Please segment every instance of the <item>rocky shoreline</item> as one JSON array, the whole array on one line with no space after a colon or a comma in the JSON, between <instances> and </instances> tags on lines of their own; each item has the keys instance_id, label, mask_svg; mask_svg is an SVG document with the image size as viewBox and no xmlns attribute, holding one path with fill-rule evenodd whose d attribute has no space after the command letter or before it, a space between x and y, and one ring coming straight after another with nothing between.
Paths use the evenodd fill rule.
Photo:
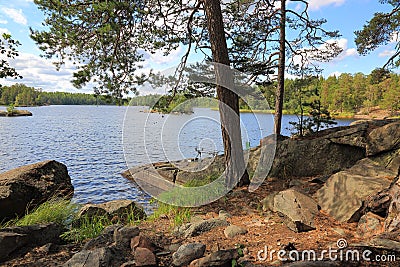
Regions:
<instances>
[{"instance_id":1,"label":"rocky shoreline","mask_svg":"<svg viewBox=\"0 0 400 267\"><path fill-rule=\"evenodd\" d=\"M397 266L400 259L400 152L400 121L396 120L359 121L355 125L326 130L314 136L305 138L264 138L260 147L250 150L249 171L254 172L259 164L271 164L271 170L262 185L253 193L244 188L237 188L215 202L190 210L192 215L181 223L175 224L176 219L168 213L152 220L147 220L142 208L131 201L124 200L82 207L80 213L89 216L103 216L116 220L128 211L133 211L141 220L134 225L110 225L97 237L79 245L66 243L59 238L60 229L54 224L4 228L0 230L0 264L7 266L17 266L22 263L26 266L60 266L264 266ZM30 202L27 195L35 195L31 200L38 204L49 198L47 192L62 192L63 196L71 193L70 179L63 166L56 162L50 161L20 168L0 175L0 216L9 219L12 213L22 214L22 207ZM341 254L370 251L369 258L384 255L388 260L384 264L362 259L331 260L327 254L318 261L306 261L310 258L298 258L294 260L278 258L276 254L269 258L267 247L271 251L281 251L285 255L314 251L319 255L325 249L332 248ZM143 176L150 167L158 172L167 185L173 182L176 163L158 163L152 166L142 166L124 172L123 176L129 179ZM176 183L182 185L194 179L203 179L197 175L183 172L175 173ZM202 171L203 176L210 175L222 166L222 157L217 157L214 161L206 162L209 167ZM270 150L276 147L276 156L272 163L262 156L262 149ZM184 161L179 163L194 168L200 163ZM20 197L25 197L24 201L17 203Z\"/></svg>"}]
</instances>

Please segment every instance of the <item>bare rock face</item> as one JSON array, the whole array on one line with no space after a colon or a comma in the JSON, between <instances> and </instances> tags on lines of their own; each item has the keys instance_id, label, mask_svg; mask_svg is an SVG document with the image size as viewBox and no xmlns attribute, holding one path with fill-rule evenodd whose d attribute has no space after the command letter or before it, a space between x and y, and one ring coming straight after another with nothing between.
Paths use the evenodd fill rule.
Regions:
<instances>
[{"instance_id":1,"label":"bare rock face","mask_svg":"<svg viewBox=\"0 0 400 267\"><path fill-rule=\"evenodd\" d=\"M0 221L7 220L15 217L16 216L23 216L27 209L31 209L53 197L67 197L71 198L73 195L73 187L71 183L71 179L68 174L67 167L63 164L53 160L51 161L45 161L38 163L25 166L0 174Z\"/></svg>"},{"instance_id":2,"label":"bare rock face","mask_svg":"<svg viewBox=\"0 0 400 267\"><path fill-rule=\"evenodd\" d=\"M331 176L320 190L317 191L316 195L321 208L326 211L337 220L344 222L357 222L363 214L359 214L363 201L369 197L375 195L388 187L396 175L393 171L386 169L370 159L363 159L351 168L345 171L342 171Z\"/></svg>"},{"instance_id":3,"label":"bare rock face","mask_svg":"<svg viewBox=\"0 0 400 267\"><path fill-rule=\"evenodd\" d=\"M276 155L269 176L272 177L308 177L320 175L329 175L353 166L359 160L365 157L365 149L367 125L356 125L351 127L341 127L330 129L323 131L317 135L308 138L296 139L290 139L278 140L276 147Z\"/></svg>"},{"instance_id":4,"label":"bare rock face","mask_svg":"<svg viewBox=\"0 0 400 267\"><path fill-rule=\"evenodd\" d=\"M389 151L394 150L400 147L400 120L375 129L370 132L367 139L367 145L366 147L368 156L372 156L380 153Z\"/></svg>"}]
</instances>

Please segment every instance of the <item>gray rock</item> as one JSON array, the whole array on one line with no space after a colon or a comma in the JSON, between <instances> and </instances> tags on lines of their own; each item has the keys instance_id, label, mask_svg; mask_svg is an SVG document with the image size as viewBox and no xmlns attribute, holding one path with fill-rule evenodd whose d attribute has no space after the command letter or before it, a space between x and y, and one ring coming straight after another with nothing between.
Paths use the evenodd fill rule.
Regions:
<instances>
[{"instance_id":1,"label":"gray rock","mask_svg":"<svg viewBox=\"0 0 400 267\"><path fill-rule=\"evenodd\" d=\"M215 266L228 267L232 266L232 260L240 258L239 257L239 256L236 249L231 249L229 250L220 250L210 254L210 255L198 259L194 261L189 265L192 267L202 267Z\"/></svg>"},{"instance_id":2,"label":"gray rock","mask_svg":"<svg viewBox=\"0 0 400 267\"><path fill-rule=\"evenodd\" d=\"M141 247L137 247L134 252L134 257L136 265L137 266L156 266L156 258L153 252L150 250L146 248Z\"/></svg>"},{"instance_id":3,"label":"gray rock","mask_svg":"<svg viewBox=\"0 0 400 267\"><path fill-rule=\"evenodd\" d=\"M176 252L182 244L180 243L176 243L169 245L166 249L167 251L172 252Z\"/></svg>"},{"instance_id":4,"label":"gray rock","mask_svg":"<svg viewBox=\"0 0 400 267\"><path fill-rule=\"evenodd\" d=\"M220 210L219 213L219 218L223 220L225 220L232 217L232 215L228 213L228 212L224 210Z\"/></svg>"},{"instance_id":5,"label":"gray rock","mask_svg":"<svg viewBox=\"0 0 400 267\"><path fill-rule=\"evenodd\" d=\"M368 156L376 155L376 154L396 149L400 147L400 120L386 125L382 127L372 130L368 136L367 141L366 151Z\"/></svg>"},{"instance_id":6,"label":"gray rock","mask_svg":"<svg viewBox=\"0 0 400 267\"><path fill-rule=\"evenodd\" d=\"M395 241L393 240L382 238L373 238L369 243L370 245L378 247L387 249L387 250L400 252L400 242Z\"/></svg>"},{"instance_id":7,"label":"gray rock","mask_svg":"<svg viewBox=\"0 0 400 267\"><path fill-rule=\"evenodd\" d=\"M99 249L91 250L84 250L75 254L74 256L63 265L63 267L105 267L112 266L111 261L112 254L109 248L97 248Z\"/></svg>"},{"instance_id":8,"label":"gray rock","mask_svg":"<svg viewBox=\"0 0 400 267\"><path fill-rule=\"evenodd\" d=\"M358 223L357 228L357 234L362 237L363 237L363 241L375 235L377 235L383 232L384 228L383 221L385 220L379 216L369 212L361 217Z\"/></svg>"},{"instance_id":9,"label":"gray rock","mask_svg":"<svg viewBox=\"0 0 400 267\"><path fill-rule=\"evenodd\" d=\"M115 229L113 238L116 245L116 246L121 248L126 249L130 247L131 239L139 235L140 231L139 227L133 226L123 226L125 227Z\"/></svg>"},{"instance_id":10,"label":"gray rock","mask_svg":"<svg viewBox=\"0 0 400 267\"><path fill-rule=\"evenodd\" d=\"M152 252L154 252L156 248L155 245L145 236L140 235L133 237L131 240L130 246L132 251L135 251L136 248L146 248L150 250Z\"/></svg>"},{"instance_id":11,"label":"gray rock","mask_svg":"<svg viewBox=\"0 0 400 267\"><path fill-rule=\"evenodd\" d=\"M390 189L389 187L389 192L391 192L391 202L389 205L386 219L384 224L386 232L394 232L400 230L400 180L399 176L396 176L396 178L391 185Z\"/></svg>"},{"instance_id":12,"label":"gray rock","mask_svg":"<svg viewBox=\"0 0 400 267\"><path fill-rule=\"evenodd\" d=\"M359 160L365 157L365 147L363 147L363 140L355 140L358 136L363 134L365 126L353 126L351 129L339 127L335 129L320 133L319 135L311 139L287 139L278 141L276 147L276 156L268 176L273 177L308 177L322 175L329 175L353 166ZM349 131L354 131L355 133L349 135Z\"/></svg>"},{"instance_id":13,"label":"gray rock","mask_svg":"<svg viewBox=\"0 0 400 267\"><path fill-rule=\"evenodd\" d=\"M79 213L79 217L86 216L90 217L97 216L108 216L110 219L113 218L122 222L124 222L127 218L130 213L134 213L137 220L146 218L146 215L144 211L143 207L142 207L131 200L114 200L108 202L97 204L88 204L82 207Z\"/></svg>"},{"instance_id":14,"label":"gray rock","mask_svg":"<svg viewBox=\"0 0 400 267\"><path fill-rule=\"evenodd\" d=\"M83 250L92 250L96 248L106 247L110 245L114 242L113 238L114 232L117 229L123 227L120 225L111 225L107 227L106 227L99 236L94 238L87 241L83 248Z\"/></svg>"},{"instance_id":15,"label":"gray rock","mask_svg":"<svg viewBox=\"0 0 400 267\"><path fill-rule=\"evenodd\" d=\"M398 150L392 150L387 152L381 153L378 155L369 158L372 160L376 162L380 165L385 167L385 168L395 172L400 168L400 149L396 149Z\"/></svg>"},{"instance_id":16,"label":"gray rock","mask_svg":"<svg viewBox=\"0 0 400 267\"><path fill-rule=\"evenodd\" d=\"M333 231L341 236L346 236L346 233L343 229L339 228L332 228Z\"/></svg>"},{"instance_id":17,"label":"gray rock","mask_svg":"<svg viewBox=\"0 0 400 267\"><path fill-rule=\"evenodd\" d=\"M185 266L187 265L194 260L202 257L204 254L206 247L204 244L198 243L189 243L181 246L179 248L172 256L172 264L175 266Z\"/></svg>"},{"instance_id":18,"label":"gray rock","mask_svg":"<svg viewBox=\"0 0 400 267\"><path fill-rule=\"evenodd\" d=\"M27 235L10 232L0 232L0 262L6 259L11 253L24 246L28 243L28 240L26 236Z\"/></svg>"},{"instance_id":19,"label":"gray rock","mask_svg":"<svg viewBox=\"0 0 400 267\"><path fill-rule=\"evenodd\" d=\"M310 197L299 192L293 189L289 189L284 191L279 192L274 198L274 211L283 214L287 220L286 224L290 229L294 231L299 232L307 231L315 229L314 221L315 215L319 214L319 207L315 200Z\"/></svg>"},{"instance_id":20,"label":"gray rock","mask_svg":"<svg viewBox=\"0 0 400 267\"><path fill-rule=\"evenodd\" d=\"M201 221L194 223L191 224L184 234L185 238L201 235L201 234L209 231L213 229L214 228L223 226L227 226L230 224L225 220L212 218L210 219Z\"/></svg>"},{"instance_id":21,"label":"gray rock","mask_svg":"<svg viewBox=\"0 0 400 267\"><path fill-rule=\"evenodd\" d=\"M249 231L246 228L234 225L231 225L226 228L225 227L224 233L227 238L232 238L238 235L243 235L247 233Z\"/></svg>"},{"instance_id":22,"label":"gray rock","mask_svg":"<svg viewBox=\"0 0 400 267\"><path fill-rule=\"evenodd\" d=\"M273 211L274 209L274 199L278 192L273 192L268 195L261 201L262 205L263 212L264 211Z\"/></svg>"},{"instance_id":23,"label":"gray rock","mask_svg":"<svg viewBox=\"0 0 400 267\"><path fill-rule=\"evenodd\" d=\"M68 174L67 167L63 164L56 161L45 161L25 166L0 174L0 221L6 220L16 217L14 216L22 217L27 210L31 210L39 205L53 197L72 197L73 193L73 188L70 177Z\"/></svg>"},{"instance_id":24,"label":"gray rock","mask_svg":"<svg viewBox=\"0 0 400 267\"><path fill-rule=\"evenodd\" d=\"M322 188L317 191L316 195L321 208L326 211L337 220L344 222L351 222L358 221L360 217L358 212L362 205L362 201L366 199L369 196L376 194L389 186L391 182L390 177L394 178L395 174L391 171L386 169L369 159L364 159L359 161L356 165L349 169L335 174L330 177Z\"/></svg>"},{"instance_id":25,"label":"gray rock","mask_svg":"<svg viewBox=\"0 0 400 267\"><path fill-rule=\"evenodd\" d=\"M356 147L365 148L366 146L366 133L368 129L369 125L370 124L359 124L357 125L344 128L338 127L339 131L335 131L325 136L325 138L331 141L332 142L343 145L355 146ZM327 131L331 131L329 128Z\"/></svg>"},{"instance_id":26,"label":"gray rock","mask_svg":"<svg viewBox=\"0 0 400 267\"><path fill-rule=\"evenodd\" d=\"M63 227L53 223L47 224L4 228L0 230L0 261L8 257L11 253L20 249L26 246L33 247L37 247L42 246L49 243L60 243L60 236L63 231Z\"/></svg>"}]
</instances>

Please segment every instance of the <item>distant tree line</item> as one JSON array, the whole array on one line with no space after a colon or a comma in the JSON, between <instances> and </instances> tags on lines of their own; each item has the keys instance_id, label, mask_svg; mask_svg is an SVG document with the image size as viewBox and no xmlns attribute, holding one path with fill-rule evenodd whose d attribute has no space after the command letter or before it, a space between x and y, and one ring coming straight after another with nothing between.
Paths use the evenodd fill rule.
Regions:
<instances>
[{"instance_id":1,"label":"distant tree line","mask_svg":"<svg viewBox=\"0 0 400 267\"><path fill-rule=\"evenodd\" d=\"M362 110L368 111L368 109L378 106L383 109L389 110L393 112L400 110L400 74L392 73L384 69L374 69L368 76L362 73L351 74L345 73L338 76L331 76L326 78L315 76L299 79L285 79L285 87L284 108L287 113L296 114L305 113L307 116L313 107L309 104L318 102L318 106L334 115L346 115L350 116ZM161 95L153 95L139 96L132 98L132 105L156 107L160 109L172 110L165 107L170 103L174 106L191 98L190 96L177 94L172 102L166 97L161 97ZM240 101L240 108L246 110L251 108L257 110L263 110L268 109L265 105L264 100L250 96L245 100L248 102ZM260 87L268 103L270 109L274 109L276 87L276 83L271 83ZM213 108L217 107L216 102L211 102L205 98L197 98L195 104L200 107L208 107Z\"/></svg>"},{"instance_id":2,"label":"distant tree line","mask_svg":"<svg viewBox=\"0 0 400 267\"><path fill-rule=\"evenodd\" d=\"M30 106L53 105L123 105L127 103L127 99L119 99L109 96L92 94L60 92L47 92L27 86L23 84L18 83L11 86L6 86L0 87L0 105Z\"/></svg>"},{"instance_id":3,"label":"distant tree line","mask_svg":"<svg viewBox=\"0 0 400 267\"><path fill-rule=\"evenodd\" d=\"M313 102L317 97L323 108L327 109L330 113L339 115L346 114L351 115L363 110L368 111L370 108L378 106L383 109L389 110L393 112L400 110L400 75L388 71L384 69L375 69L368 75L360 73L354 74L344 73L338 76L331 76L326 78L320 77L308 77L308 83L300 83L296 80L288 79L285 80L285 86L284 109L291 113L298 114L301 107L301 103ZM274 103L275 83L261 88L272 109ZM306 84L301 86L298 84Z\"/></svg>"}]
</instances>

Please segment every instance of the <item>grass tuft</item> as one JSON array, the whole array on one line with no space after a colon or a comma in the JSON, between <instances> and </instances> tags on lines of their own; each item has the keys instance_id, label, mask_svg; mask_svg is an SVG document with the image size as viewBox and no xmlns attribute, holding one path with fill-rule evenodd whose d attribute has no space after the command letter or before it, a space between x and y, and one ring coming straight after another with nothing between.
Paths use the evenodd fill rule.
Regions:
<instances>
[{"instance_id":1,"label":"grass tuft","mask_svg":"<svg viewBox=\"0 0 400 267\"><path fill-rule=\"evenodd\" d=\"M162 202L158 202L158 207L151 216L149 216L148 220L150 221L154 221L154 220L159 218L165 216L170 219L171 222L174 227L179 226L185 223L190 221L191 215L191 209L186 207L179 207L167 204Z\"/></svg>"},{"instance_id":2,"label":"grass tuft","mask_svg":"<svg viewBox=\"0 0 400 267\"><path fill-rule=\"evenodd\" d=\"M100 235L103 230L108 226L113 224L110 219L106 216L95 216L91 217L87 216L82 216L79 220L79 224L73 226L67 231L61 235L61 238L67 241L76 243L80 243L88 239L94 238Z\"/></svg>"},{"instance_id":3,"label":"grass tuft","mask_svg":"<svg viewBox=\"0 0 400 267\"><path fill-rule=\"evenodd\" d=\"M76 213L79 206L76 204L69 201L71 200L56 198L54 198L40 205L31 212L27 212L24 217L15 219L7 222L1 226L1 228L13 226L24 226L38 224L44 224L52 222L65 226L72 221Z\"/></svg>"}]
</instances>

